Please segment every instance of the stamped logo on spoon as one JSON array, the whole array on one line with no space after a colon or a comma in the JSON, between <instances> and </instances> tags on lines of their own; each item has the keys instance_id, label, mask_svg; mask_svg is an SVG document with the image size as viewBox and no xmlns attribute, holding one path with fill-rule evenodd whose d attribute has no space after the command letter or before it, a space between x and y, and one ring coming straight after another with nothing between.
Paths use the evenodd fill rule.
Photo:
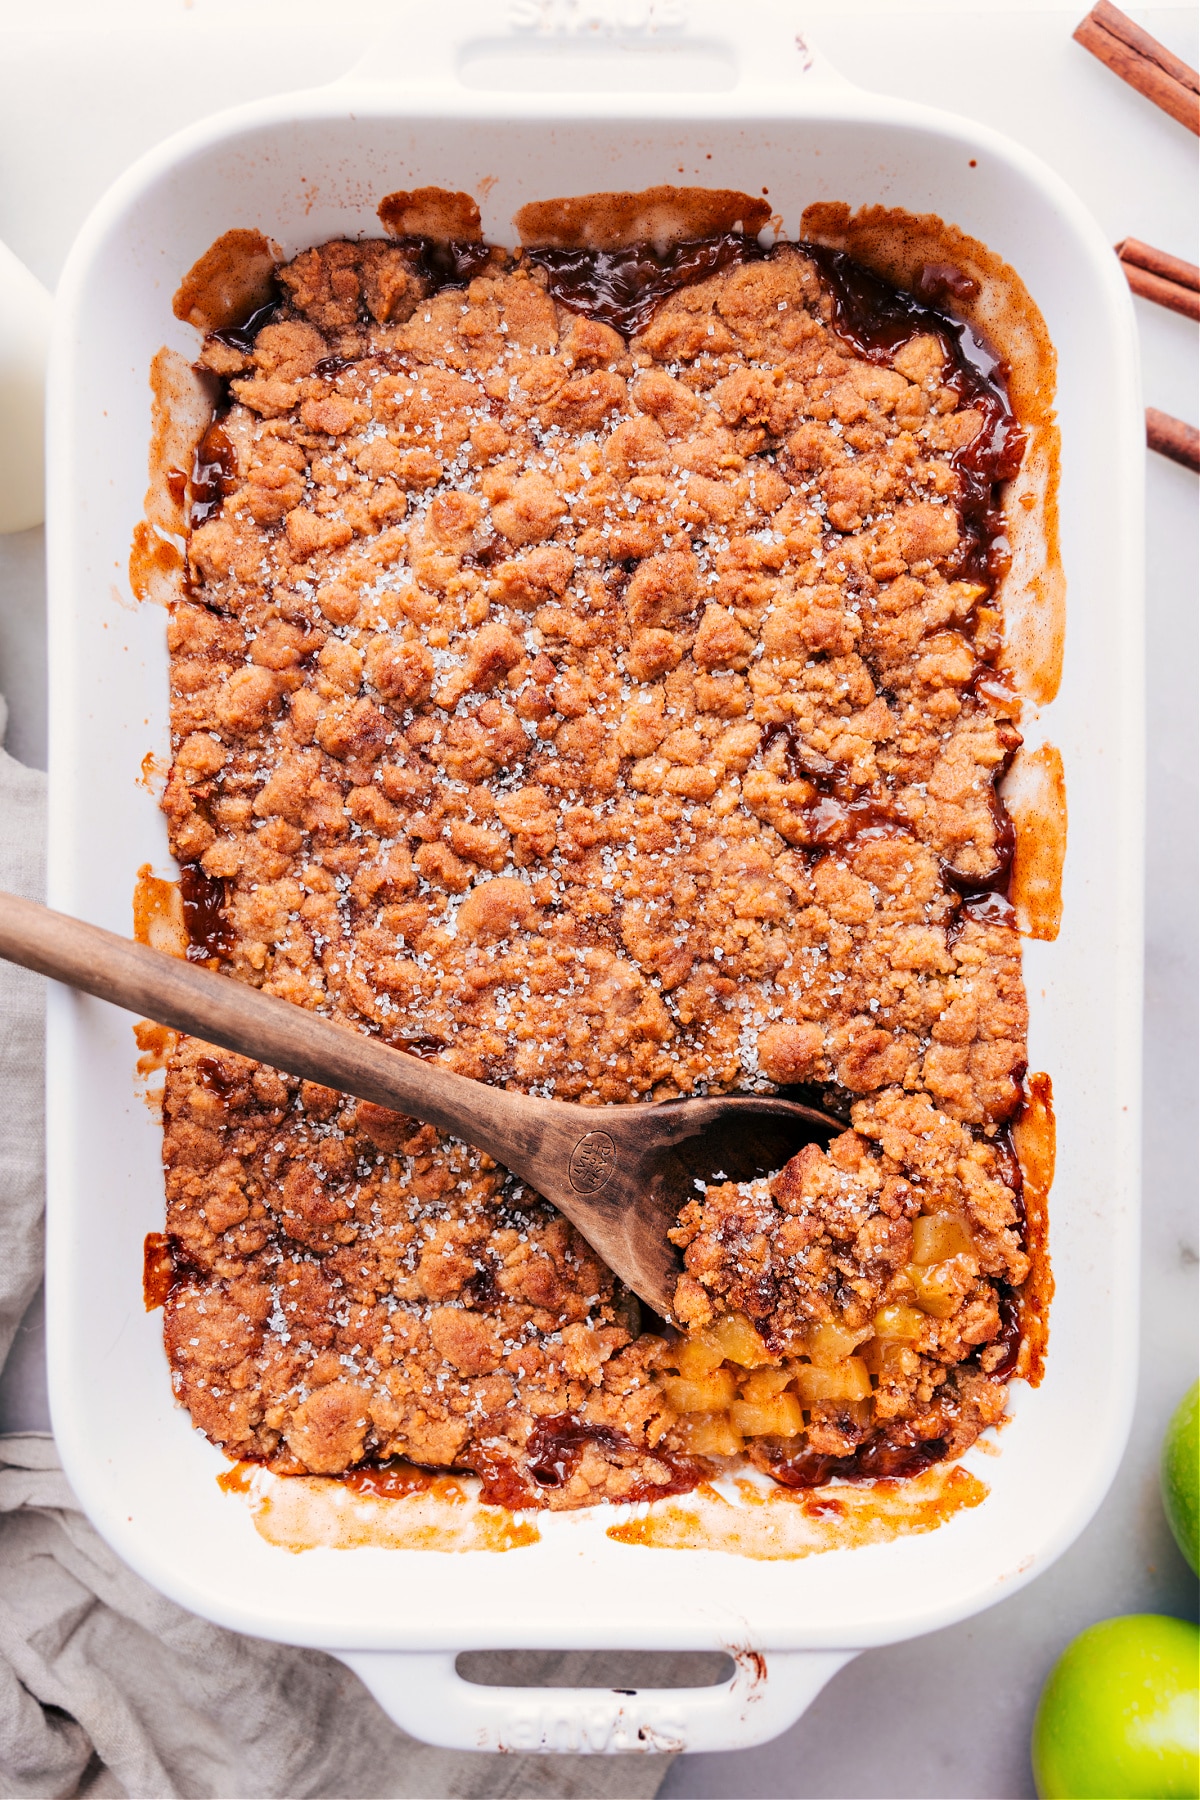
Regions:
<instances>
[{"instance_id":1,"label":"stamped logo on spoon","mask_svg":"<svg viewBox=\"0 0 1200 1800\"><path fill-rule=\"evenodd\" d=\"M599 1191L608 1181L615 1165L616 1144L606 1131L597 1130L588 1133L576 1144L569 1161L569 1176L572 1187L579 1193L593 1193Z\"/></svg>"}]
</instances>

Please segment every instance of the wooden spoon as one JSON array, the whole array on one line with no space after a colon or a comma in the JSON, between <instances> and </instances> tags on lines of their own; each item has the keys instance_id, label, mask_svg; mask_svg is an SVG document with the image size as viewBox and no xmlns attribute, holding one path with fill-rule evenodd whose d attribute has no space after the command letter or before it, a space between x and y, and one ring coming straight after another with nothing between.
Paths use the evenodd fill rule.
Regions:
<instances>
[{"instance_id":1,"label":"wooden spoon","mask_svg":"<svg viewBox=\"0 0 1200 1800\"><path fill-rule=\"evenodd\" d=\"M660 1315L670 1320L682 1258L665 1236L686 1202L709 1177L743 1180L778 1169L801 1144L844 1127L819 1110L777 1097L741 1094L650 1104L597 1107L520 1094L472 1080L243 984L10 894L0 893L0 956L177 1030L288 1072L427 1122L485 1151L551 1202L573 1222L608 1266Z\"/></svg>"}]
</instances>

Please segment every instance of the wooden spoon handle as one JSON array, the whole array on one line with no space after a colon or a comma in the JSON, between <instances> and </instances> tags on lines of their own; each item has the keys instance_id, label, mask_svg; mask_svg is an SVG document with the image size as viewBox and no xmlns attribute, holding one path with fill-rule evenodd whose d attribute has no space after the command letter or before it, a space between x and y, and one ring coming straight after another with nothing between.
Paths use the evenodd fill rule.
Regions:
<instances>
[{"instance_id":1,"label":"wooden spoon handle","mask_svg":"<svg viewBox=\"0 0 1200 1800\"><path fill-rule=\"evenodd\" d=\"M0 892L0 956L157 1022L290 1073L427 1121L510 1164L538 1146L538 1102L513 1096L400 1052L279 998L8 893Z\"/></svg>"}]
</instances>

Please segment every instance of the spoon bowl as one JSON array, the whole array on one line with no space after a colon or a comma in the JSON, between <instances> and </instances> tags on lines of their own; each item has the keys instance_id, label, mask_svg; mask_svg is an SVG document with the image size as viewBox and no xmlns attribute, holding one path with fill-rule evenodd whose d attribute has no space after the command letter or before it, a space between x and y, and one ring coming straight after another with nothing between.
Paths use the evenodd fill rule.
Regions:
<instances>
[{"instance_id":1,"label":"spoon bowl","mask_svg":"<svg viewBox=\"0 0 1200 1800\"><path fill-rule=\"evenodd\" d=\"M683 1268L681 1255L667 1237L684 1205L713 1180L743 1181L778 1170L802 1144L843 1129L842 1123L816 1109L772 1095L735 1094L649 1104L594 1107L501 1094L503 1121L515 1116L503 1103L544 1108L541 1137L530 1153L515 1145L494 1155L522 1177L572 1221L610 1268L661 1317L672 1321L676 1285Z\"/></svg>"}]
</instances>

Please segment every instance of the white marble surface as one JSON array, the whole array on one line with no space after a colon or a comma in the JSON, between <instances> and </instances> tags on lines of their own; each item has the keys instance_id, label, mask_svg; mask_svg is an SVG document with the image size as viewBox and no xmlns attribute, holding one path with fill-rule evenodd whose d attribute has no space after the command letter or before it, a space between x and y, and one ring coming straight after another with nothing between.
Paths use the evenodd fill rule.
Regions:
<instances>
[{"instance_id":1,"label":"white marble surface","mask_svg":"<svg viewBox=\"0 0 1200 1800\"><path fill-rule=\"evenodd\" d=\"M1196 1373L1196 795L1197 481L1184 469L1148 458L1148 797L1144 1294L1140 1404L1128 1453L1111 1493L1086 1533L1040 1581L985 1614L947 1631L857 1659L786 1736L754 1752L679 1759L662 1792L678 1799L823 1796L830 1800L911 1796L1018 1800L1033 1793L1027 1746L1032 1712L1043 1677L1066 1640L1096 1618L1146 1609L1195 1616L1198 1589L1170 1540L1157 1498L1156 1449L1173 1403ZM182 123L235 100L330 78L355 60L384 4L376 0L144 0L43 0L35 15L15 0L0 0L0 236L52 287L74 232L103 188L138 152ZM843 0L795 8L832 60L866 86L942 104L985 120L1036 149L1078 189L1114 240L1128 233L1196 260L1196 142L1069 41L1086 0L939 0L904 8L885 0ZM0 541L0 689L10 701L9 750L38 767L46 762L43 543L35 531ZM1198 334L1188 322L1138 301L1147 402L1195 421ZM46 1422L40 1308L35 1305L0 1382L0 1430ZM1196 65L1196 13L1192 7L1132 8L1135 18Z\"/></svg>"}]
</instances>

